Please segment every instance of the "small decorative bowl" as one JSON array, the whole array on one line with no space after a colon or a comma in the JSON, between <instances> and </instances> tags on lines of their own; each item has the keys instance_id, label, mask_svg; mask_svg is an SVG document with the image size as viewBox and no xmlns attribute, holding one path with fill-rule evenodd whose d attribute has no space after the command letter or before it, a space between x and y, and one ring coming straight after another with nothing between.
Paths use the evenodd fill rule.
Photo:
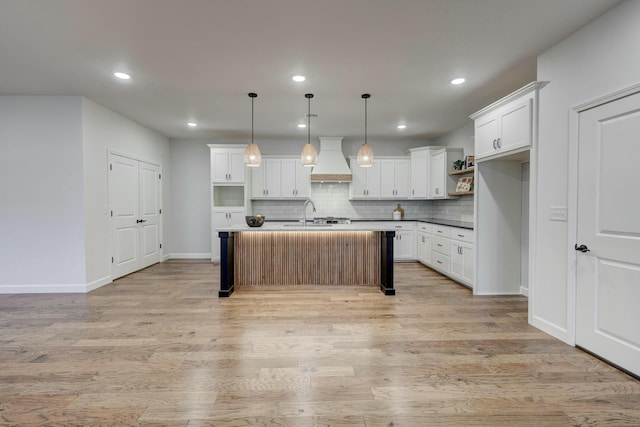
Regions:
<instances>
[{"instance_id":1,"label":"small decorative bowl","mask_svg":"<svg viewBox=\"0 0 640 427\"><path fill-rule=\"evenodd\" d=\"M253 216L245 216L246 222L249 227L259 227L263 225L265 220L265 217L261 215L255 215Z\"/></svg>"}]
</instances>

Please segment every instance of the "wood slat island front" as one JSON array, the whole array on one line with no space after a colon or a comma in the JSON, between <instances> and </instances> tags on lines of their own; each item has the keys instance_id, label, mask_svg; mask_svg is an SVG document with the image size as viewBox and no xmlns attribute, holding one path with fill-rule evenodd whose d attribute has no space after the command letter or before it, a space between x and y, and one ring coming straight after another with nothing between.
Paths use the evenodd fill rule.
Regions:
<instances>
[{"instance_id":1,"label":"wood slat island front","mask_svg":"<svg viewBox=\"0 0 640 427\"><path fill-rule=\"evenodd\" d=\"M229 297L237 285L257 286L262 285L276 286L281 285L321 285L342 286L379 285L382 292L386 295L394 295L393 278L393 243L396 231L388 230L359 230L328 227L320 229L316 227L301 227L290 230L254 230L250 229L223 231L219 232L221 247L220 297Z\"/></svg>"}]
</instances>

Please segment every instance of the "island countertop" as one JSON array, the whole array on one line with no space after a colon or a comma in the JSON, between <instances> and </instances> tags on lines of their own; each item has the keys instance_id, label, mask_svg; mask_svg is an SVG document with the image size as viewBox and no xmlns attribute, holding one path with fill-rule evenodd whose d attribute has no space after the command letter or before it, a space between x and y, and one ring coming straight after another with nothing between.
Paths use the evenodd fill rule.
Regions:
<instances>
[{"instance_id":1,"label":"island countertop","mask_svg":"<svg viewBox=\"0 0 640 427\"><path fill-rule=\"evenodd\" d=\"M461 221L432 218L418 218L414 219L397 220L387 219L353 219L350 224L313 224L310 220L304 227L299 220L289 220L283 219L267 220L262 227L250 227L245 224L238 224L223 228L218 229L218 231L238 232L239 231L321 231L354 231L359 230L382 231L393 231L397 225L408 222L420 222L437 224L473 230L473 223Z\"/></svg>"}]
</instances>

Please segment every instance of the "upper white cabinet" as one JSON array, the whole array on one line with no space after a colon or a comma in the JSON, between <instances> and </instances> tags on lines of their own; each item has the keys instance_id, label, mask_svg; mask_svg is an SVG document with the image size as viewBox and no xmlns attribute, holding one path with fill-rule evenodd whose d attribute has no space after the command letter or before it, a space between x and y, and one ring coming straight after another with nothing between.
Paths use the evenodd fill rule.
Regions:
<instances>
[{"instance_id":1,"label":"upper white cabinet","mask_svg":"<svg viewBox=\"0 0 640 427\"><path fill-rule=\"evenodd\" d=\"M302 166L301 161L299 157L291 158L284 158L263 156L261 167L252 168L251 199L287 199L308 198L310 191L310 176L311 168L306 168Z\"/></svg>"},{"instance_id":2,"label":"upper white cabinet","mask_svg":"<svg viewBox=\"0 0 640 427\"><path fill-rule=\"evenodd\" d=\"M281 168L281 162L279 159L263 158L260 166L251 168L252 181L251 192L252 199L256 199L281 198L281 183L282 179Z\"/></svg>"},{"instance_id":3,"label":"upper white cabinet","mask_svg":"<svg viewBox=\"0 0 640 427\"><path fill-rule=\"evenodd\" d=\"M470 116L474 120L475 134L475 156L476 162L489 158L500 157L517 153L528 150L531 146L534 139L534 114L536 110L538 89L542 86L543 82L533 82L525 87L479 111Z\"/></svg>"},{"instance_id":4,"label":"upper white cabinet","mask_svg":"<svg viewBox=\"0 0 640 427\"><path fill-rule=\"evenodd\" d=\"M430 198L431 159L433 152L444 147L430 146L422 147L410 149L410 199L426 199Z\"/></svg>"},{"instance_id":5,"label":"upper white cabinet","mask_svg":"<svg viewBox=\"0 0 640 427\"><path fill-rule=\"evenodd\" d=\"M386 159L380 159L381 174L380 189L380 197L384 199L405 199L409 198L410 192L410 162L409 158L388 158Z\"/></svg>"},{"instance_id":6,"label":"upper white cabinet","mask_svg":"<svg viewBox=\"0 0 640 427\"><path fill-rule=\"evenodd\" d=\"M301 198L305 199L309 197L310 193L310 176L312 168L302 166L301 158L297 157L298 158L286 159L281 159L281 198Z\"/></svg>"},{"instance_id":7,"label":"upper white cabinet","mask_svg":"<svg viewBox=\"0 0 640 427\"><path fill-rule=\"evenodd\" d=\"M244 148L237 148L211 148L211 178L214 183L245 183Z\"/></svg>"},{"instance_id":8,"label":"upper white cabinet","mask_svg":"<svg viewBox=\"0 0 640 427\"><path fill-rule=\"evenodd\" d=\"M374 159L373 165L370 167L359 167L356 162L355 158L350 158L350 162L352 174L352 181L349 187L349 199L379 199L380 197L381 169L380 160Z\"/></svg>"},{"instance_id":9,"label":"upper white cabinet","mask_svg":"<svg viewBox=\"0 0 640 427\"><path fill-rule=\"evenodd\" d=\"M430 199L441 199L450 198L449 192L454 192L457 184L457 178L449 175L449 172L453 170L453 162L464 158L463 149L453 148L444 148L433 152L431 159L430 170L431 174L430 179Z\"/></svg>"}]
</instances>

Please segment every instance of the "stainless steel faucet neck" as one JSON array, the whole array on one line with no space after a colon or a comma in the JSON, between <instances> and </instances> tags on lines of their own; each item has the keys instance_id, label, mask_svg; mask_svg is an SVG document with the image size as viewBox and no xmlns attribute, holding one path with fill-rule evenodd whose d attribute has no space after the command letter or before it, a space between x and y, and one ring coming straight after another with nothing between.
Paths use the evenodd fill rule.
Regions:
<instances>
[{"instance_id":1,"label":"stainless steel faucet neck","mask_svg":"<svg viewBox=\"0 0 640 427\"><path fill-rule=\"evenodd\" d=\"M311 199L307 199L304 203L303 210L303 227L306 227L306 221L307 223L306 217L306 213L308 204L311 204L312 206L313 212L316 212L316 208L314 203Z\"/></svg>"}]
</instances>

